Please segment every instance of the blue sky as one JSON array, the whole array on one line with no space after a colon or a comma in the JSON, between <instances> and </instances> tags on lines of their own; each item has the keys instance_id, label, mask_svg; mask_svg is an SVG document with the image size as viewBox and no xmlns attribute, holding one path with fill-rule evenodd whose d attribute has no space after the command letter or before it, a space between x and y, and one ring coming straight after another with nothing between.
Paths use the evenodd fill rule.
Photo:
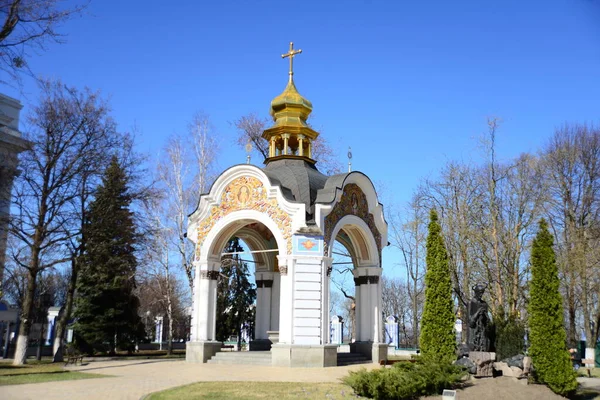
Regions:
<instances>
[{"instance_id":1,"label":"blue sky","mask_svg":"<svg viewBox=\"0 0 600 400\"><path fill-rule=\"evenodd\" d=\"M43 76L60 78L69 85L98 89L110 99L115 119L123 131L138 126L138 149L155 156L171 133L183 133L196 110L209 114L221 141L220 170L245 161L245 151L232 147L236 131L229 122L251 112L267 117L270 101L286 87L288 62L280 58L292 40L304 52L295 59L295 81L300 92L314 104L313 122L344 160L348 146L353 146L353 166L385 186L386 194L397 204L407 201L421 178L435 175L446 161L478 159L478 137L486 130L486 116L497 116L504 120L497 137L500 158L509 159L522 152L537 151L562 122L598 122L600 103L600 0L511 1L393 1L369 0L285 2L277 1L187 1L183 2L92 0L84 15L63 25L67 44L49 46L49 50L28 60L33 70ZM35 86L25 79L25 96L9 86L0 87L1 92L21 99L26 109L36 98ZM387 263L395 262L390 254Z\"/></svg>"}]
</instances>

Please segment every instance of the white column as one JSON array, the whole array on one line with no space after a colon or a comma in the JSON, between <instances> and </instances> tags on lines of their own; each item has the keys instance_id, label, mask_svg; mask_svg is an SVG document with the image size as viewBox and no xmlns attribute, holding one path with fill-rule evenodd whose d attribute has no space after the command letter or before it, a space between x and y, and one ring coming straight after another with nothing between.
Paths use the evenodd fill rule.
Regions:
<instances>
[{"instance_id":1,"label":"white column","mask_svg":"<svg viewBox=\"0 0 600 400\"><path fill-rule=\"evenodd\" d=\"M373 324L373 329L372 340L376 343L380 343L383 341L382 336L382 326L381 303L382 299L381 290L381 268L374 266L368 269L369 274L368 283L371 294L371 301Z\"/></svg>"},{"instance_id":2,"label":"white column","mask_svg":"<svg viewBox=\"0 0 600 400\"><path fill-rule=\"evenodd\" d=\"M371 341L372 330L371 317L372 317L370 308L371 298L368 284L361 282L361 284L359 287L361 295L361 303L356 306L360 306L361 314L361 335L359 339L361 341ZM364 280L364 275L360 277Z\"/></svg>"},{"instance_id":3,"label":"white column","mask_svg":"<svg viewBox=\"0 0 600 400\"><path fill-rule=\"evenodd\" d=\"M322 317L321 324L322 330L321 334L322 340L322 344L327 344L331 343L330 330L330 317L329 313L330 291L330 278L331 270L333 259L328 257L324 257L322 263L322 294Z\"/></svg>"},{"instance_id":4,"label":"white column","mask_svg":"<svg viewBox=\"0 0 600 400\"><path fill-rule=\"evenodd\" d=\"M353 270L356 288L355 292L356 302L356 333L358 341L372 341L379 344L382 340L381 327L381 289L380 284L381 268L373 265L368 267L357 267Z\"/></svg>"},{"instance_id":5,"label":"white column","mask_svg":"<svg viewBox=\"0 0 600 400\"><path fill-rule=\"evenodd\" d=\"M264 326L265 313L263 311L264 307L263 290L262 283L257 274L256 277L256 286L257 284L256 293L256 307L255 311L256 315L255 320L255 330L254 335L256 340L267 339L267 335Z\"/></svg>"},{"instance_id":6,"label":"white column","mask_svg":"<svg viewBox=\"0 0 600 400\"><path fill-rule=\"evenodd\" d=\"M193 262L194 268L194 276L193 295L193 299L191 317L190 341L196 341L200 340L199 337L200 306L200 264L197 260Z\"/></svg>"},{"instance_id":7,"label":"white column","mask_svg":"<svg viewBox=\"0 0 600 400\"><path fill-rule=\"evenodd\" d=\"M269 330L274 331L279 331L280 319L279 320L280 310L280 285L281 277L280 273L276 272L273 275L273 284L271 292L271 308Z\"/></svg>"},{"instance_id":8,"label":"white column","mask_svg":"<svg viewBox=\"0 0 600 400\"><path fill-rule=\"evenodd\" d=\"M256 322L255 339L268 339L267 331L270 331L271 311L272 310L271 303L271 295L273 283L273 272L256 272L257 293Z\"/></svg>"},{"instance_id":9,"label":"white column","mask_svg":"<svg viewBox=\"0 0 600 400\"><path fill-rule=\"evenodd\" d=\"M280 275L280 300L279 323L279 343L292 344L293 300L293 277L294 269L293 262L289 262L287 256L278 256Z\"/></svg>"},{"instance_id":10,"label":"white column","mask_svg":"<svg viewBox=\"0 0 600 400\"><path fill-rule=\"evenodd\" d=\"M194 296L194 313L197 317L195 333L194 341L204 341L215 340L216 334L216 309L217 287L217 280L219 272L219 264L214 261L206 263L199 263L196 269L197 274L196 279L198 284Z\"/></svg>"},{"instance_id":11,"label":"white column","mask_svg":"<svg viewBox=\"0 0 600 400\"><path fill-rule=\"evenodd\" d=\"M360 305L362 302L360 287L360 280L359 271L357 267L353 271L355 286L355 315L354 328L355 334L354 341L360 341L362 336L361 327L361 321L362 313L360 307Z\"/></svg>"}]
</instances>

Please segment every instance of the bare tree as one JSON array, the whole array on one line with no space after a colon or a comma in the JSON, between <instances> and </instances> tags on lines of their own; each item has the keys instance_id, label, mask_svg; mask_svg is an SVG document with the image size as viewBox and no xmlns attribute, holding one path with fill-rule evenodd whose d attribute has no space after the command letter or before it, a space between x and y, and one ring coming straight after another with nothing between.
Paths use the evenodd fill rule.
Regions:
<instances>
[{"instance_id":1,"label":"bare tree","mask_svg":"<svg viewBox=\"0 0 600 400\"><path fill-rule=\"evenodd\" d=\"M407 283L398 278L390 278L382 277L381 281L382 299L382 305L383 317L390 316L394 316L399 319L400 333L403 338L402 342L404 345L411 343L414 345L418 337L418 325L414 325L412 320L410 299L405 295L409 289Z\"/></svg>"},{"instance_id":2,"label":"bare tree","mask_svg":"<svg viewBox=\"0 0 600 400\"><path fill-rule=\"evenodd\" d=\"M267 160L269 153L269 143L261 136L269 124L269 120L265 118L261 118L253 113L238 118L233 124L238 130L237 144L243 147L250 143L255 154L259 156L262 161ZM335 150L329 144L323 135L319 135L312 143L312 158L318 162L317 165L322 172L328 175L340 173L343 169Z\"/></svg>"},{"instance_id":3,"label":"bare tree","mask_svg":"<svg viewBox=\"0 0 600 400\"><path fill-rule=\"evenodd\" d=\"M30 49L45 51L49 42L62 43L64 36L57 30L62 24L75 15L79 14L87 5L79 5L72 7L63 7L64 1L58 0L0 0L0 69L8 73L14 81L18 81L20 72L31 73L27 61Z\"/></svg>"},{"instance_id":4,"label":"bare tree","mask_svg":"<svg viewBox=\"0 0 600 400\"><path fill-rule=\"evenodd\" d=\"M193 117L192 121L189 125L189 135L194 152L196 164L196 175L193 183L192 188L202 194L206 192L216 177L215 171L216 167L216 161L219 150L219 145L216 139L213 127L208 116L201 112L197 112Z\"/></svg>"},{"instance_id":5,"label":"bare tree","mask_svg":"<svg viewBox=\"0 0 600 400\"><path fill-rule=\"evenodd\" d=\"M20 325L14 363L24 364L27 344L32 321L33 301L36 291L38 275L44 270L73 260L66 244L78 233L71 230L79 215L74 208L81 190L83 177L90 164L94 162L99 148L105 150L104 144L115 135L114 122L108 116L108 107L97 94L87 90L81 92L63 85L60 81L41 83L41 99L28 118L31 129L24 135L32 144L31 150L24 152L21 161L23 172L16 181L13 199L15 212L10 224L10 232L19 244L12 250L14 261L27 271L27 287L24 294Z\"/></svg>"},{"instance_id":6,"label":"bare tree","mask_svg":"<svg viewBox=\"0 0 600 400\"><path fill-rule=\"evenodd\" d=\"M402 264L406 273L405 293L407 293L410 306L406 315L393 314L400 318L405 327L407 314L410 321L412 345L418 348L419 327L424 299L425 253L425 249L427 230L425 208L421 206L419 196L414 196L402 215L398 213L392 214L390 218L391 234L390 240L392 245L400 250L402 257ZM405 328L405 339L408 339Z\"/></svg>"},{"instance_id":7,"label":"bare tree","mask_svg":"<svg viewBox=\"0 0 600 400\"><path fill-rule=\"evenodd\" d=\"M568 318L567 328L569 344L573 345L577 339L576 331L577 309L580 308L584 331L589 345L597 342L599 334L600 316L600 277L598 244L600 236L600 131L596 126L577 125L565 125L557 130L545 150L545 168L548 173L549 187L548 215L557 239L558 259L564 284ZM586 358L593 358L593 344L586 351Z\"/></svg>"},{"instance_id":8,"label":"bare tree","mask_svg":"<svg viewBox=\"0 0 600 400\"><path fill-rule=\"evenodd\" d=\"M160 218L163 227L172 233L169 237L170 247L176 249L181 267L187 277L190 295L193 291L193 247L186 237L188 215L192 212L199 195L207 191L215 176L215 168L218 146L208 115L197 112L189 125L188 138L172 137L164 148L163 157L158 166L157 177L163 191Z\"/></svg>"}]
</instances>

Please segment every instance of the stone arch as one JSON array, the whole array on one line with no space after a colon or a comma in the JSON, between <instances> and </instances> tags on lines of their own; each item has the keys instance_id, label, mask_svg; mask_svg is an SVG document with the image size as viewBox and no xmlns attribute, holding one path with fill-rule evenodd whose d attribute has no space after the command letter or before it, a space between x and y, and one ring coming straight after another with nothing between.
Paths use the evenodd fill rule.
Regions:
<instances>
[{"instance_id":1,"label":"stone arch","mask_svg":"<svg viewBox=\"0 0 600 400\"><path fill-rule=\"evenodd\" d=\"M333 244L340 231L344 230L348 236L354 249L353 253L357 258L355 267L370 266L379 266L379 249L375 238L369 226L360 218L354 215L346 215L339 220L332 230L330 240ZM333 245L327 247L327 258L332 256Z\"/></svg>"},{"instance_id":2,"label":"stone arch","mask_svg":"<svg viewBox=\"0 0 600 400\"><path fill-rule=\"evenodd\" d=\"M211 228L202 244L199 253L198 251L200 264L207 262L212 258L220 257L220 254L226 243L232 235L252 222L260 222L273 234L279 250L279 255L287 255L289 239L286 239L276 223L267 215L258 211L252 210L242 210L232 212L221 219Z\"/></svg>"}]
</instances>

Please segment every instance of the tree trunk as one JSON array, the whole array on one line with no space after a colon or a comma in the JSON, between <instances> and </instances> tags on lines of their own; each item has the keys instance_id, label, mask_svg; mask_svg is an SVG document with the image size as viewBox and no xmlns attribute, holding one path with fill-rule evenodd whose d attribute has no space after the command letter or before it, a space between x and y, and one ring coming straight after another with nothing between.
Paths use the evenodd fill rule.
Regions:
<instances>
[{"instance_id":1,"label":"tree trunk","mask_svg":"<svg viewBox=\"0 0 600 400\"><path fill-rule=\"evenodd\" d=\"M42 353L44 342L44 321L43 318L40 322L40 331L38 339L38 343L36 355L36 359L37 361L41 361L42 357Z\"/></svg>"},{"instance_id":2,"label":"tree trunk","mask_svg":"<svg viewBox=\"0 0 600 400\"><path fill-rule=\"evenodd\" d=\"M169 281L167 278L167 314L169 321L168 336L167 351L167 355L171 355L173 351L173 316L172 309L171 294L170 290L171 290Z\"/></svg>"},{"instance_id":3,"label":"tree trunk","mask_svg":"<svg viewBox=\"0 0 600 400\"><path fill-rule=\"evenodd\" d=\"M27 289L25 295L25 299L23 303L23 309L21 315L21 320L19 328L17 341L13 363L13 365L24 365L26 362L26 354L28 345L28 341L32 323L31 318L33 311L34 296L35 294L37 283L37 276L38 270L36 264L29 269ZM34 248L34 254L32 254L32 263L37 264L38 251Z\"/></svg>"},{"instance_id":4,"label":"tree trunk","mask_svg":"<svg viewBox=\"0 0 600 400\"><path fill-rule=\"evenodd\" d=\"M78 265L76 261L72 261L72 271L67 291L67 294L65 304L61 310L58 319L55 330L55 336L53 346L53 362L63 362L64 342L64 338L66 331L66 327L71 316L78 272Z\"/></svg>"}]
</instances>

